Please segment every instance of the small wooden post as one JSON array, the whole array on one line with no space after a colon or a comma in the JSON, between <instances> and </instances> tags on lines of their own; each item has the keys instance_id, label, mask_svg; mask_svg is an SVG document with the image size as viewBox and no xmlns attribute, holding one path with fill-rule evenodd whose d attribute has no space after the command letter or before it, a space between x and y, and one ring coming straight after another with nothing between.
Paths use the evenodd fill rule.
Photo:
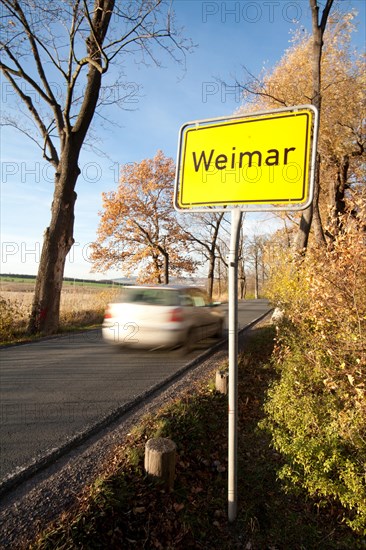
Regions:
<instances>
[{"instance_id":1,"label":"small wooden post","mask_svg":"<svg viewBox=\"0 0 366 550\"><path fill-rule=\"evenodd\" d=\"M228 391L228 372L226 372L218 370L216 372L216 377L215 386L217 391L226 395L227 395Z\"/></svg>"},{"instance_id":2,"label":"small wooden post","mask_svg":"<svg viewBox=\"0 0 366 550\"><path fill-rule=\"evenodd\" d=\"M145 459L144 463L146 472L152 476L161 480L166 490L171 491L173 490L175 474L176 454L176 444L171 440L167 438L155 438L148 440L145 446Z\"/></svg>"}]
</instances>

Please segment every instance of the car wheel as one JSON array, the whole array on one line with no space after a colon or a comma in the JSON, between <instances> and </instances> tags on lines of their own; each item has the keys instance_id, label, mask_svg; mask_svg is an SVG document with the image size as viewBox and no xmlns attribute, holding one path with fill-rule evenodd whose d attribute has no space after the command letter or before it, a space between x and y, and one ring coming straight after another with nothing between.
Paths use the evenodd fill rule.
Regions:
<instances>
[{"instance_id":1,"label":"car wheel","mask_svg":"<svg viewBox=\"0 0 366 550\"><path fill-rule=\"evenodd\" d=\"M214 335L214 337L219 339L223 338L224 334L224 323L225 322L221 321L218 326L217 330Z\"/></svg>"},{"instance_id":2,"label":"car wheel","mask_svg":"<svg viewBox=\"0 0 366 550\"><path fill-rule=\"evenodd\" d=\"M177 355L180 357L184 357L186 356L192 351L197 338L196 329L192 328L190 328L186 336L185 340L182 344L177 350Z\"/></svg>"},{"instance_id":3,"label":"car wheel","mask_svg":"<svg viewBox=\"0 0 366 550\"><path fill-rule=\"evenodd\" d=\"M115 343L110 346L110 347L114 353L120 353L124 351L126 347L119 343Z\"/></svg>"}]
</instances>

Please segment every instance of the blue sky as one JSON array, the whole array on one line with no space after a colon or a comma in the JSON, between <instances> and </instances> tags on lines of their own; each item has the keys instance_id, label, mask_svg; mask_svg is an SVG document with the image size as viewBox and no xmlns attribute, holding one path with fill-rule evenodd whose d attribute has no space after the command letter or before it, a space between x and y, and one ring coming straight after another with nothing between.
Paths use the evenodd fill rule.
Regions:
<instances>
[{"instance_id":1,"label":"blue sky","mask_svg":"<svg viewBox=\"0 0 366 550\"><path fill-rule=\"evenodd\" d=\"M185 28L184 34L198 46L187 56L185 70L163 56L164 68L137 66L132 57L124 66L126 89L132 94L125 104L128 110L109 110L109 115L116 124L107 126L97 117L94 123L93 137L98 148L107 153L108 159L86 149L82 154L80 163L81 173L76 189L78 196L76 205L75 244L66 262L65 276L83 278L98 278L120 276L120 272L110 271L105 275L90 273L89 246L95 239L99 221L98 212L101 207L101 192L117 188L119 165L154 156L159 148L167 155L176 158L178 133L181 125L188 121L231 115L240 105L240 95L234 79L242 80L244 65L254 74L259 74L264 65L271 68L280 59L289 45L292 30L299 24L310 30L310 15L308 0L289 1L285 0L226 1L175 0L176 24ZM43 233L49 222L53 188L53 173L32 142L14 130L4 127L1 132L1 273L37 274ZM363 0L342 0L343 8L356 8L359 12L357 19L359 29L353 40L357 48L363 48L365 40L365 4ZM270 232L274 222L269 214L259 220L256 214L247 214L244 223L244 232ZM1 81L2 104L7 102L7 87Z\"/></svg>"}]
</instances>

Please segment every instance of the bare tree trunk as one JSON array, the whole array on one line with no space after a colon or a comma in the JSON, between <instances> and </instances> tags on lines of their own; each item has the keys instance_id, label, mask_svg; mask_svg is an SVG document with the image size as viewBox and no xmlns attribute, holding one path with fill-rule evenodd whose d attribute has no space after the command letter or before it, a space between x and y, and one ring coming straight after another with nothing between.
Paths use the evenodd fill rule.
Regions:
<instances>
[{"instance_id":1,"label":"bare tree trunk","mask_svg":"<svg viewBox=\"0 0 366 550\"><path fill-rule=\"evenodd\" d=\"M210 299L212 299L214 282L215 261L216 257L215 256L215 250L211 251L211 253L209 259L209 266L207 278L208 283L207 286L207 291Z\"/></svg>"},{"instance_id":2,"label":"bare tree trunk","mask_svg":"<svg viewBox=\"0 0 366 550\"><path fill-rule=\"evenodd\" d=\"M345 211L345 192L348 187L348 174L350 161L348 155L345 155L341 160L338 167L335 182L332 181L329 195L332 202L329 215L329 230L331 238L334 239L338 233L342 230L342 223L340 217Z\"/></svg>"},{"instance_id":3,"label":"bare tree trunk","mask_svg":"<svg viewBox=\"0 0 366 550\"><path fill-rule=\"evenodd\" d=\"M255 270L255 299L258 299L259 295L259 283L258 264L258 259L256 256L255 262L255 266L254 264Z\"/></svg>"},{"instance_id":4,"label":"bare tree trunk","mask_svg":"<svg viewBox=\"0 0 366 550\"><path fill-rule=\"evenodd\" d=\"M45 232L31 315L28 327L30 333L50 334L57 331L59 322L59 309L66 256L73 244L75 185L80 172L78 165L79 155L98 105L109 104L100 97L102 77L123 52L137 49L153 58L152 51L157 46L172 55L176 48L182 51L189 49L181 40L177 41L172 32L170 8L161 2L116 2L112 0L76 1L72 2L35 0L30 3L16 0L2 0L5 20L12 22L7 31L0 38L1 56L0 69L14 90L19 101L25 106L39 133L39 142L34 137L33 129L28 131L28 122L23 126L13 123L41 147L44 159L54 167L56 173L50 225ZM56 73L62 86L62 93L59 98L54 94L52 82ZM57 10L60 22L60 32L54 33L54 18ZM107 39L112 13L115 17L111 36ZM165 277L167 281L168 267L166 262ZM114 103L122 105L118 97ZM159 20L165 18L166 11L166 23ZM65 103L60 104L61 97Z\"/></svg>"},{"instance_id":5,"label":"bare tree trunk","mask_svg":"<svg viewBox=\"0 0 366 550\"><path fill-rule=\"evenodd\" d=\"M216 259L216 249L218 236L221 223L224 216L224 212L220 212L218 216L214 225L214 232L212 236L211 246L210 251L210 262L208 280L209 278L209 298L212 299L214 282L215 265Z\"/></svg>"},{"instance_id":6,"label":"bare tree trunk","mask_svg":"<svg viewBox=\"0 0 366 550\"><path fill-rule=\"evenodd\" d=\"M218 266L218 295L220 299L221 293L221 263L219 259Z\"/></svg>"},{"instance_id":7,"label":"bare tree trunk","mask_svg":"<svg viewBox=\"0 0 366 550\"><path fill-rule=\"evenodd\" d=\"M307 248L313 216L313 204L312 204L305 210L304 210L301 216L299 227L295 243L295 247L297 251L302 252Z\"/></svg>"},{"instance_id":8,"label":"bare tree trunk","mask_svg":"<svg viewBox=\"0 0 366 550\"><path fill-rule=\"evenodd\" d=\"M239 293L240 299L244 300L246 293L246 277L244 265L244 260L241 258L239 261L239 272L238 276L239 280L239 287L240 291Z\"/></svg>"},{"instance_id":9,"label":"bare tree trunk","mask_svg":"<svg viewBox=\"0 0 366 550\"><path fill-rule=\"evenodd\" d=\"M74 222L74 208L77 196L74 190L80 170L78 166L78 154L73 147L72 140L64 147L58 170L55 176L55 190L52 204L50 225L45 232L32 307L28 328L30 335L38 332L50 334L57 332L59 325L59 311L64 269L66 258L74 242L73 236Z\"/></svg>"},{"instance_id":10,"label":"bare tree trunk","mask_svg":"<svg viewBox=\"0 0 366 550\"><path fill-rule=\"evenodd\" d=\"M312 61L313 96L312 103L318 110L320 116L321 108L321 62L323 42L323 35L325 30L327 19L334 0L328 0L323 10L320 25L319 22L319 7L316 0L310 0L310 5L312 13L313 44ZM307 248L310 231L313 221L314 223L315 235L317 244L324 245L326 242L321 222L319 207L320 181L320 154L317 155L315 171L314 196L313 202L302 214L298 232L295 244L296 250L302 252Z\"/></svg>"},{"instance_id":11,"label":"bare tree trunk","mask_svg":"<svg viewBox=\"0 0 366 550\"><path fill-rule=\"evenodd\" d=\"M245 299L246 293L246 279L245 274L241 277L240 278L240 298L241 300Z\"/></svg>"},{"instance_id":12,"label":"bare tree trunk","mask_svg":"<svg viewBox=\"0 0 366 550\"><path fill-rule=\"evenodd\" d=\"M313 225L314 229L315 241L318 246L325 246L326 242L325 236L321 219L319 207L320 183L320 171L321 159L320 154L317 154L316 169L316 175L315 173L316 183L314 193L314 199L313 203L314 208L313 213Z\"/></svg>"},{"instance_id":13,"label":"bare tree trunk","mask_svg":"<svg viewBox=\"0 0 366 550\"><path fill-rule=\"evenodd\" d=\"M160 253L163 257L163 266L162 265L159 259L159 255L157 253L155 260L156 269L157 275L157 280L158 284L164 283L165 284L169 284L169 254L165 248L161 245L157 244L156 248ZM164 268L162 272L162 267Z\"/></svg>"},{"instance_id":14,"label":"bare tree trunk","mask_svg":"<svg viewBox=\"0 0 366 550\"><path fill-rule=\"evenodd\" d=\"M169 254L165 252L164 255L164 282L165 284L169 284Z\"/></svg>"},{"instance_id":15,"label":"bare tree trunk","mask_svg":"<svg viewBox=\"0 0 366 550\"><path fill-rule=\"evenodd\" d=\"M95 26L87 41L89 53L94 60L95 64L90 63L87 76L87 83L79 113L72 127L71 122L59 121L59 132L61 153L55 176L55 186L51 211L51 223L45 232L40 264L38 271L31 315L28 326L28 332L32 334L39 332L46 334L52 334L58 330L59 320L61 293L66 257L74 242L73 236L74 222L74 209L76 198L75 187L80 171L78 164L80 152L95 112L102 80L102 75L97 65L100 60L100 48L108 28L111 15L114 5L114 0L99 0L99 7L93 20Z\"/></svg>"}]
</instances>

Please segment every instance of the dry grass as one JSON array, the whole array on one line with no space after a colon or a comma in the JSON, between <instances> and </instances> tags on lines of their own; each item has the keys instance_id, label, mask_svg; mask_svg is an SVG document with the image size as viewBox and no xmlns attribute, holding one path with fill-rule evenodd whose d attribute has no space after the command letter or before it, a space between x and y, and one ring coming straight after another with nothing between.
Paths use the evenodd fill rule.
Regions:
<instances>
[{"instance_id":1,"label":"dry grass","mask_svg":"<svg viewBox=\"0 0 366 550\"><path fill-rule=\"evenodd\" d=\"M270 360L275 336L274 327L264 326L247 333L245 340L245 352L239 360L238 377L238 512L236 523L228 524L226 512L227 506L227 397L215 391L214 378L190 380L185 391L173 398L159 410L143 417L116 450L114 457L93 484L80 495L74 507L64 512L35 542L23 547L29 550L58 550L82 548L107 548L113 550L169 549L180 550L232 550L236 549L267 550L326 550L365 549L364 537L353 534L345 524L340 522L337 508L321 506L317 498L312 500L303 493L285 492L276 472L282 464L281 456L274 451L267 433L257 428L264 415L263 405L269 388L277 374ZM176 475L173 492L168 492L157 482L146 476L144 465L145 444L149 438L168 437L177 444Z\"/></svg>"},{"instance_id":2,"label":"dry grass","mask_svg":"<svg viewBox=\"0 0 366 550\"><path fill-rule=\"evenodd\" d=\"M66 330L72 328L92 325L101 323L106 305L116 294L118 290L112 288L88 287L77 285L64 286L61 297L60 322L60 330ZM34 285L30 283L13 283L2 283L0 294L1 309L0 316L0 338L3 343L20 339L24 336L32 305Z\"/></svg>"}]
</instances>

